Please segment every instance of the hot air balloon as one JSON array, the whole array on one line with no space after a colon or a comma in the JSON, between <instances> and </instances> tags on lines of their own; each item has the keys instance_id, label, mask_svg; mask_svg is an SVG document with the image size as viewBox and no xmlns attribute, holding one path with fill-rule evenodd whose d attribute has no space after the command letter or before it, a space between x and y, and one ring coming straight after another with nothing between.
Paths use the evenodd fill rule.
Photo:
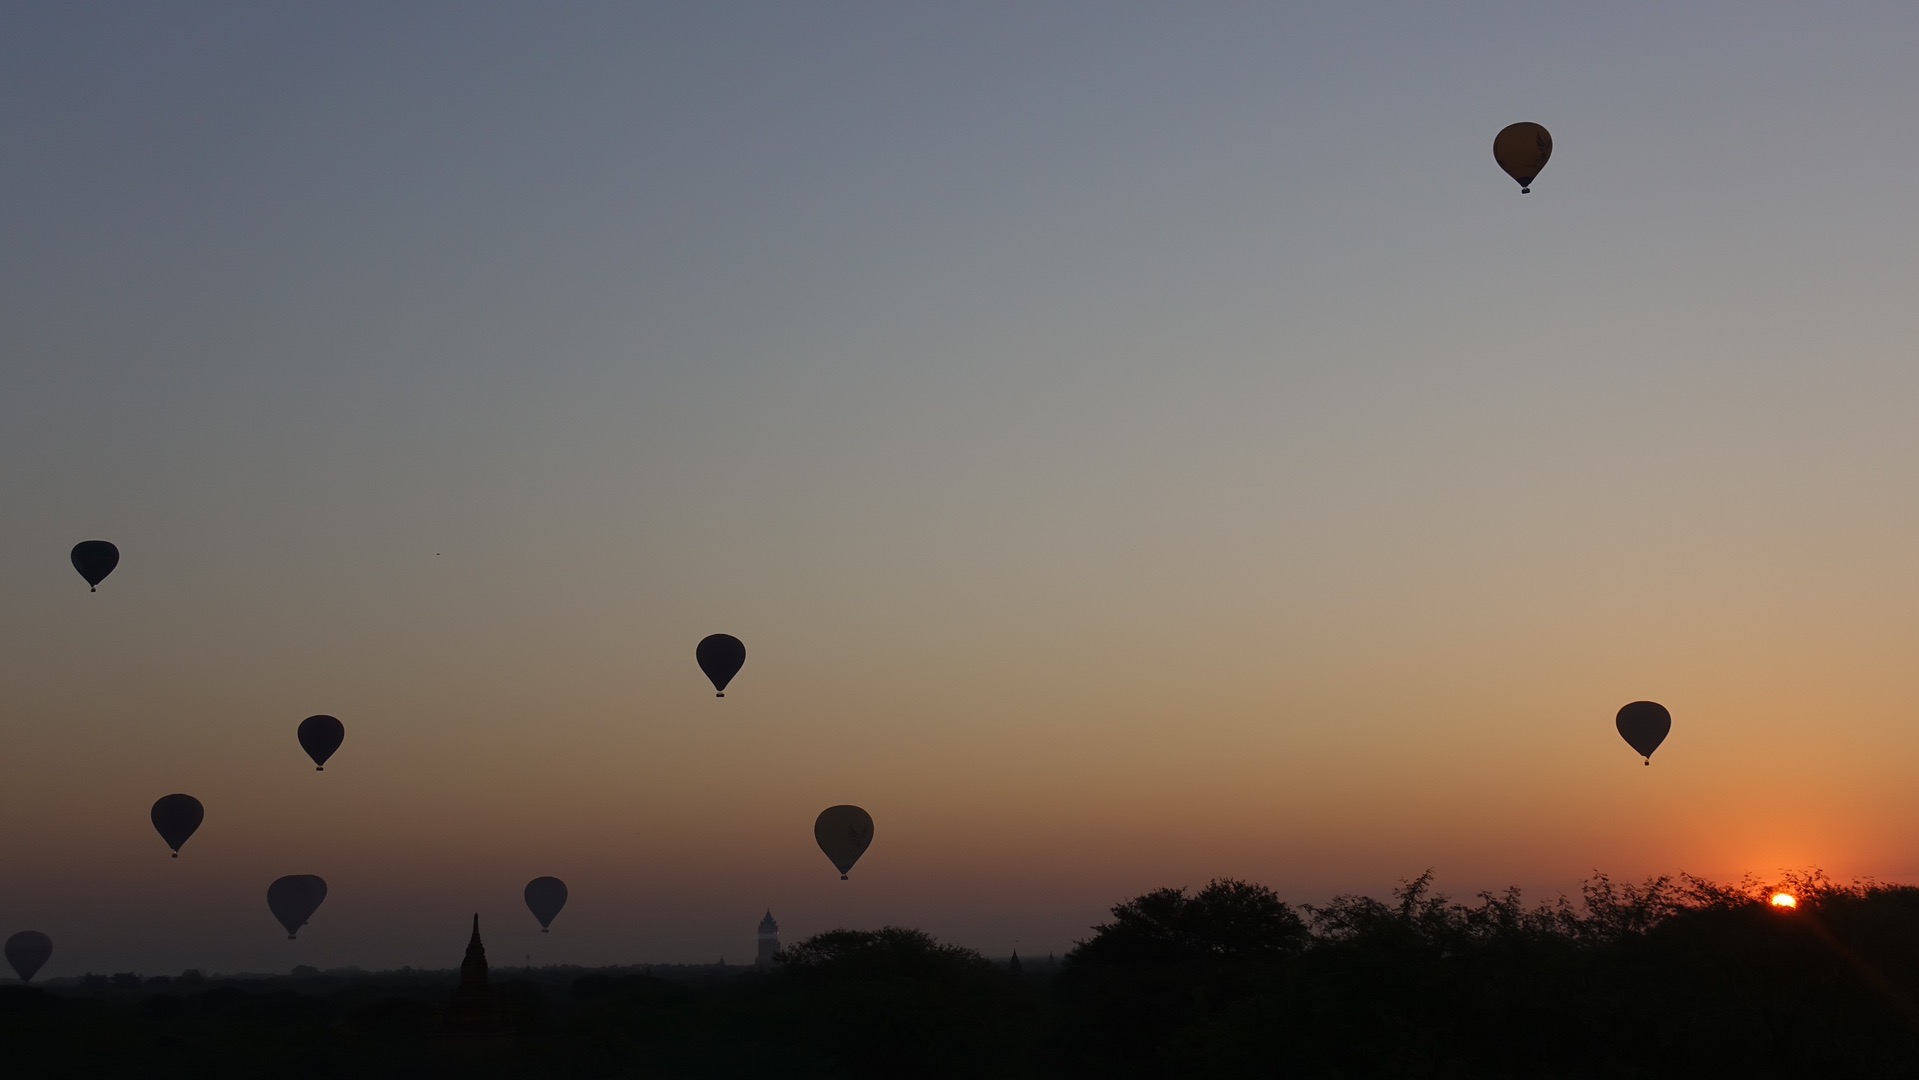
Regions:
<instances>
[{"instance_id":1,"label":"hot air balloon","mask_svg":"<svg viewBox=\"0 0 1919 1080\"><path fill-rule=\"evenodd\" d=\"M716 688L716 697L724 697L725 688L741 669L745 661L745 648L740 640L728 634L715 634L702 639L696 648L696 661Z\"/></svg>"},{"instance_id":2,"label":"hot air balloon","mask_svg":"<svg viewBox=\"0 0 1919 1080\"><path fill-rule=\"evenodd\" d=\"M297 737L301 746L316 764L316 771L323 771L325 762L341 746L344 736L343 724L335 717L323 714L310 716L300 723L297 730Z\"/></svg>"},{"instance_id":3,"label":"hot air balloon","mask_svg":"<svg viewBox=\"0 0 1919 1080\"><path fill-rule=\"evenodd\" d=\"M202 804L192 796L177 793L164 796L153 804L150 814L152 824L173 852L172 858L178 858L178 851L195 833L203 821L204 813Z\"/></svg>"},{"instance_id":4,"label":"hot air balloon","mask_svg":"<svg viewBox=\"0 0 1919 1080\"><path fill-rule=\"evenodd\" d=\"M835 805L821 812L815 822L815 838L821 849L840 872L842 880L846 880L851 869L871 843L874 833L874 823L867 811L855 805Z\"/></svg>"},{"instance_id":5,"label":"hot air balloon","mask_svg":"<svg viewBox=\"0 0 1919 1080\"><path fill-rule=\"evenodd\" d=\"M525 886L524 897L526 905L541 925L543 933L547 932L551 922L560 913L568 898L567 886L560 879L550 876L543 876L534 879Z\"/></svg>"},{"instance_id":6,"label":"hot air balloon","mask_svg":"<svg viewBox=\"0 0 1919 1080\"><path fill-rule=\"evenodd\" d=\"M70 562L90 586L90 591L97 591L97 585L115 569L119 560L119 551L113 543L102 540L87 540L75 545L70 554Z\"/></svg>"},{"instance_id":7,"label":"hot air balloon","mask_svg":"<svg viewBox=\"0 0 1919 1080\"><path fill-rule=\"evenodd\" d=\"M272 914L287 929L289 940L294 939L298 931L314 914L327 895L327 886L323 879L314 875L290 875L276 879L268 888L267 901Z\"/></svg>"},{"instance_id":8,"label":"hot air balloon","mask_svg":"<svg viewBox=\"0 0 1919 1080\"><path fill-rule=\"evenodd\" d=\"M1616 726L1620 734L1630 746L1644 757L1649 766L1651 754L1659 747L1670 731L1672 721L1670 714L1664 706L1650 701L1636 701L1623 706L1617 714Z\"/></svg>"},{"instance_id":9,"label":"hot air balloon","mask_svg":"<svg viewBox=\"0 0 1919 1080\"><path fill-rule=\"evenodd\" d=\"M28 983L50 957L52 949L51 940L45 933L29 930L17 933L8 938L4 946L5 957L23 983Z\"/></svg>"},{"instance_id":10,"label":"hot air balloon","mask_svg":"<svg viewBox=\"0 0 1919 1080\"><path fill-rule=\"evenodd\" d=\"M1499 166L1519 183L1523 193L1530 193L1530 184L1546 165L1552 153L1552 139L1550 133L1541 125L1529 122L1519 122L1502 129L1495 138L1494 147L1495 159Z\"/></svg>"}]
</instances>

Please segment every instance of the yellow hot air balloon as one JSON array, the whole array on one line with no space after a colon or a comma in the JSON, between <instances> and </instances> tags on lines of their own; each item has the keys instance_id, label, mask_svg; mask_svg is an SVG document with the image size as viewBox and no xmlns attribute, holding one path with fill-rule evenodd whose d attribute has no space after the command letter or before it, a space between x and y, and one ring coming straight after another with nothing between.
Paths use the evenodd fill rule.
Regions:
<instances>
[{"instance_id":1,"label":"yellow hot air balloon","mask_svg":"<svg viewBox=\"0 0 1919 1080\"><path fill-rule=\"evenodd\" d=\"M1547 164L1552 152L1552 139L1550 133L1540 124L1528 122L1520 122L1508 126L1499 132L1495 139L1493 148L1495 159L1499 166L1521 185L1522 193L1529 193L1531 182Z\"/></svg>"}]
</instances>

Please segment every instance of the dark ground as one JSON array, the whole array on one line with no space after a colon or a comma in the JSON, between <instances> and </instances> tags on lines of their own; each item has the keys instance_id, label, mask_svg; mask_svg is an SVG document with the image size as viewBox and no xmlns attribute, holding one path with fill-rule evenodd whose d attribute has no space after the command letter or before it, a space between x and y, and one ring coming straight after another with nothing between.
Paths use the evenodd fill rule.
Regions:
<instances>
[{"instance_id":1,"label":"dark ground","mask_svg":"<svg viewBox=\"0 0 1919 1080\"><path fill-rule=\"evenodd\" d=\"M1433 894L1423 876L1383 900L1346 896L1322 907L1292 908L1263 887L1230 880L1133 898L1056 965L1028 959L1020 971L903 928L826 933L786 950L776 971L536 969L493 973L503 1031L459 1036L443 1030L454 972L318 973L263 979L97 977L50 989L0 988L0 1062L19 1077L630 1077L637 1078L1238 1077L1700 1077L1805 1073L1863 1078L1919 1076L1919 888L1834 885L1815 875L1789 883L1803 900L1797 912L1770 909L1754 882L1730 888L1685 878L1624 887L1597 877L1579 901L1525 906L1514 892L1459 904Z\"/></svg>"}]
</instances>

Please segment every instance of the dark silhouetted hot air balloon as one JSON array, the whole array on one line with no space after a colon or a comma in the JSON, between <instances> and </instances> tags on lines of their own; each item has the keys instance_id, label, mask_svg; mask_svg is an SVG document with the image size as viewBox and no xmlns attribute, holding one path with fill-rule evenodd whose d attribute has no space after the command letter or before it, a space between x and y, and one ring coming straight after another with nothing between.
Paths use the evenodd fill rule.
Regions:
<instances>
[{"instance_id":1,"label":"dark silhouetted hot air balloon","mask_svg":"<svg viewBox=\"0 0 1919 1080\"><path fill-rule=\"evenodd\" d=\"M815 835L818 845L840 872L845 881L851 869L871 843L874 833L873 819L863 808L851 805L835 805L821 812L815 822Z\"/></svg>"},{"instance_id":2,"label":"dark silhouetted hot air balloon","mask_svg":"<svg viewBox=\"0 0 1919 1080\"><path fill-rule=\"evenodd\" d=\"M1648 766L1651 754L1659 747L1671 729L1671 715L1663 705L1649 701L1636 701L1623 706L1617 714L1616 727L1625 741L1645 758Z\"/></svg>"},{"instance_id":3,"label":"dark silhouetted hot air balloon","mask_svg":"<svg viewBox=\"0 0 1919 1080\"><path fill-rule=\"evenodd\" d=\"M178 858L179 849L196 833L204 818L203 805L195 797L177 793L164 796L153 804L150 814L152 824L173 852L172 858Z\"/></svg>"},{"instance_id":4,"label":"dark silhouetted hot air balloon","mask_svg":"<svg viewBox=\"0 0 1919 1080\"><path fill-rule=\"evenodd\" d=\"M1494 141L1494 156L1499 166L1520 184L1523 193L1529 193L1531 181L1543 170L1552 153L1552 139L1550 133L1541 125L1529 122L1511 124L1499 132Z\"/></svg>"},{"instance_id":5,"label":"dark silhouetted hot air balloon","mask_svg":"<svg viewBox=\"0 0 1919 1080\"><path fill-rule=\"evenodd\" d=\"M728 634L715 634L702 639L696 648L696 659L700 667L714 685L717 697L723 697L725 688L741 669L745 661L745 648L740 640Z\"/></svg>"},{"instance_id":6,"label":"dark silhouetted hot air balloon","mask_svg":"<svg viewBox=\"0 0 1919 1080\"><path fill-rule=\"evenodd\" d=\"M343 724L333 716L321 714L310 716L300 723L297 730L298 742L316 764L316 771L323 771L325 762L342 744L344 736Z\"/></svg>"},{"instance_id":7,"label":"dark silhouetted hot air balloon","mask_svg":"<svg viewBox=\"0 0 1919 1080\"><path fill-rule=\"evenodd\" d=\"M23 983L28 983L51 956L52 948L51 940L45 933L29 930L16 933L7 939L4 946L4 956Z\"/></svg>"},{"instance_id":8,"label":"dark silhouetted hot air balloon","mask_svg":"<svg viewBox=\"0 0 1919 1080\"><path fill-rule=\"evenodd\" d=\"M268 887L267 900L271 912L287 931L290 940L295 938L298 930L311 918L327 895L327 886L323 879L314 875L289 875L277 879Z\"/></svg>"},{"instance_id":9,"label":"dark silhouetted hot air balloon","mask_svg":"<svg viewBox=\"0 0 1919 1080\"><path fill-rule=\"evenodd\" d=\"M567 886L560 879L550 876L543 876L534 879L525 886L524 897L526 905L539 922L543 933L547 932L551 922L561 912L568 898Z\"/></svg>"},{"instance_id":10,"label":"dark silhouetted hot air balloon","mask_svg":"<svg viewBox=\"0 0 1919 1080\"><path fill-rule=\"evenodd\" d=\"M115 569L119 560L119 551L113 543L102 540L88 540L75 545L70 554L70 562L90 586L90 591L97 591L97 585Z\"/></svg>"}]
</instances>

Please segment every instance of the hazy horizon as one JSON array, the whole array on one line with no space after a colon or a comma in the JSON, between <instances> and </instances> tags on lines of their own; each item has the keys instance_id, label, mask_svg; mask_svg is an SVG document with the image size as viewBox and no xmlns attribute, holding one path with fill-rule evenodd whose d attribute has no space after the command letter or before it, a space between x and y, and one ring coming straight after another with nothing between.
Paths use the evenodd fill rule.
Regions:
<instances>
[{"instance_id":1,"label":"hazy horizon","mask_svg":"<svg viewBox=\"0 0 1919 1080\"><path fill-rule=\"evenodd\" d=\"M0 935L39 928L55 941L43 975L456 964L474 910L500 963L750 960L753 923L770 908L788 942L834 927L910 926L989 954L1063 952L1126 897L1228 876L1266 883L1291 903L1387 890L1431 867L1442 891L1574 892L1587 874L1740 876L1819 866L1836 877L1916 881L1914 605L1919 599L1914 275L1917 11L1900 5L1310 8L1056 3L921 8L865 4L16 5L0 11L0 143L8 148L0 274L3 740ZM839 802L871 811L876 840L845 883L812 842L813 816ZM1491 161L1493 134L1522 119L1552 130L1554 157L1526 196ZM269 880L318 873L330 895L293 943L265 910ZM1614 711L1637 698L1669 706L1675 726L1649 768L1613 732ZM199 797L207 820L175 861L147 823L148 806L172 791ZM721 701L693 664L695 642L716 631L744 640L747 664ZM309 713L343 720L345 745L318 774L293 739ZM115 541L123 560L94 595L66 563L74 542ZM542 936L519 894L539 874L565 879L570 903Z\"/></svg>"}]
</instances>

